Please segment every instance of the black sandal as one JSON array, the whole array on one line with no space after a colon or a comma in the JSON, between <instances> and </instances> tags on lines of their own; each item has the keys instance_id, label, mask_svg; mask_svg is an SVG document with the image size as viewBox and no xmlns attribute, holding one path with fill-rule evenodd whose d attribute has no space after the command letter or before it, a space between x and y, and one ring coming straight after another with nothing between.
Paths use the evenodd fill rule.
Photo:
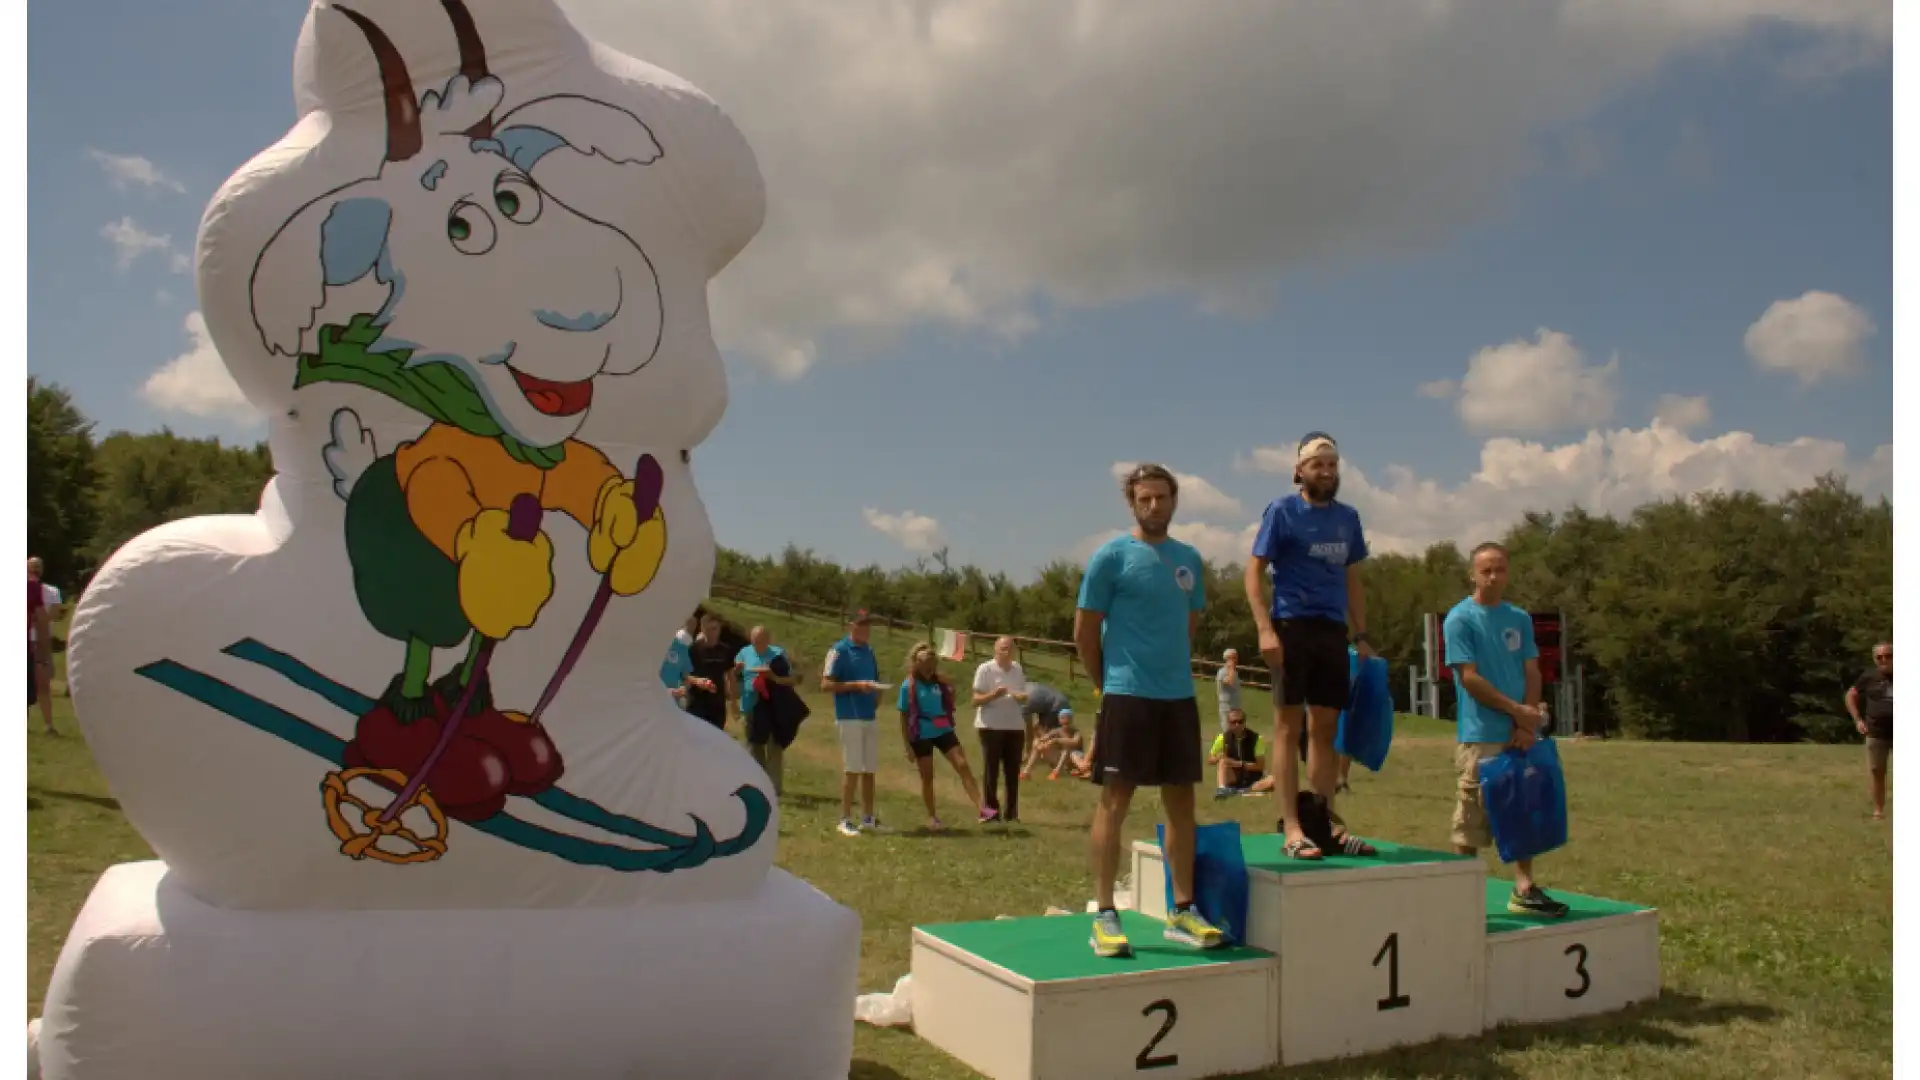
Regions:
<instances>
[{"instance_id":1,"label":"black sandal","mask_svg":"<svg viewBox=\"0 0 1920 1080\"><path fill-rule=\"evenodd\" d=\"M1348 832L1343 831L1334 835L1335 846L1339 853L1347 856L1362 857L1377 855L1377 850L1365 841Z\"/></svg>"}]
</instances>

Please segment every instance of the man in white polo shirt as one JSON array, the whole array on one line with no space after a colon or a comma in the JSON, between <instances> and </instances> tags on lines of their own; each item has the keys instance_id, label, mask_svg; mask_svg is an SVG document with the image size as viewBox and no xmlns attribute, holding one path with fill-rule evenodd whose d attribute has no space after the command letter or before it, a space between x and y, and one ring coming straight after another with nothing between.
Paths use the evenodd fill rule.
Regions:
<instances>
[{"instance_id":1,"label":"man in white polo shirt","mask_svg":"<svg viewBox=\"0 0 1920 1080\"><path fill-rule=\"evenodd\" d=\"M1027 694L1027 681L1021 665L1013 658L1014 644L1012 638L1002 636L995 641L993 658L978 666L973 681L973 701L976 706L975 727L979 736L984 762L984 806L1001 812L1000 820L1011 823L1018 821L1018 786L1025 746L1026 726L1021 706ZM1007 800L1004 809L998 799L999 776L1004 770Z\"/></svg>"}]
</instances>

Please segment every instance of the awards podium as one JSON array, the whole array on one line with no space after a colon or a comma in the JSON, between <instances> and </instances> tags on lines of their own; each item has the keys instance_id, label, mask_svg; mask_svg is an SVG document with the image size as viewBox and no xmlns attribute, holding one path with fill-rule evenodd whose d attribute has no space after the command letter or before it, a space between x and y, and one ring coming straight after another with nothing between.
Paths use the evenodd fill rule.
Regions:
<instances>
[{"instance_id":1,"label":"awards podium","mask_svg":"<svg viewBox=\"0 0 1920 1080\"><path fill-rule=\"evenodd\" d=\"M912 964L916 1033L993 1080L1056 1080L1146 1072L1165 1078L1220 1076L1367 1054L1446 1038L1469 1037L1502 1025L1550 1022L1609 1012L1659 995L1658 912L1648 907L1554 890L1572 910L1563 920L1511 914L1505 907L1512 883L1489 877L1480 859L1374 840L1378 855L1301 861L1285 857L1280 835L1262 834L1241 839L1250 884L1246 941L1207 953L1164 940L1166 864L1157 843L1136 841L1131 850L1134 910L1121 915L1136 956L1124 960L1096 958L1088 944L1091 914L917 926Z\"/></svg>"}]
</instances>

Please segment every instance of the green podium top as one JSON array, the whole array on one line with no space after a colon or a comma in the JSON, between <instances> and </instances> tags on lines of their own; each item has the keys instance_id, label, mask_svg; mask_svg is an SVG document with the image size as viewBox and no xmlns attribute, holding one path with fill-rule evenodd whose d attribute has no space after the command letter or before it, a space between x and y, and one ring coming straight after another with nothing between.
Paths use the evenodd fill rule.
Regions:
<instances>
[{"instance_id":1,"label":"green podium top","mask_svg":"<svg viewBox=\"0 0 1920 1080\"><path fill-rule=\"evenodd\" d=\"M1627 902L1563 891L1542 886L1554 898L1568 905L1569 913L1563 918L1514 914L1507 909L1507 902L1513 888L1511 881L1489 878L1486 883L1487 934L1515 932L1537 927L1561 925L1574 922L1637 914L1654 909Z\"/></svg>"},{"instance_id":2,"label":"green podium top","mask_svg":"<svg viewBox=\"0 0 1920 1080\"><path fill-rule=\"evenodd\" d=\"M1118 913L1135 955L1128 958L1103 958L1093 954L1090 944L1092 913L922 925L916 929L953 947L1034 982L1105 977L1271 959L1272 953L1250 947L1231 946L1205 951L1164 939L1165 922L1124 909Z\"/></svg>"},{"instance_id":3,"label":"green podium top","mask_svg":"<svg viewBox=\"0 0 1920 1080\"><path fill-rule=\"evenodd\" d=\"M1358 870L1440 863L1459 863L1476 861L1472 857L1400 844L1362 835L1376 850L1377 854L1370 856L1325 855L1321 860L1303 860L1291 858L1284 853L1285 837L1277 832L1242 835L1242 852L1248 868L1279 874L1304 873L1334 870Z\"/></svg>"}]
</instances>

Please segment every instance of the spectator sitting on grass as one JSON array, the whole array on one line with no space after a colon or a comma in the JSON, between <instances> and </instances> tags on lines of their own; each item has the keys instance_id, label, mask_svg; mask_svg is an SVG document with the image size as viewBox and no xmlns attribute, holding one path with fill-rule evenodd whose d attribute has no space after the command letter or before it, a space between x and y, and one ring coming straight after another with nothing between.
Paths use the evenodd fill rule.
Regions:
<instances>
[{"instance_id":1,"label":"spectator sitting on grass","mask_svg":"<svg viewBox=\"0 0 1920 1080\"><path fill-rule=\"evenodd\" d=\"M1048 778L1057 780L1063 768L1071 766L1076 773L1085 766L1086 758L1082 736L1074 726L1072 709L1068 707L1061 710L1055 726L1039 735L1034 742L1031 763L1045 757L1053 763Z\"/></svg>"},{"instance_id":2,"label":"spectator sitting on grass","mask_svg":"<svg viewBox=\"0 0 1920 1080\"><path fill-rule=\"evenodd\" d=\"M1209 753L1209 763L1216 765L1217 786L1215 798L1225 798L1232 795L1266 794L1272 791L1276 780L1266 769L1266 744L1264 738L1247 726L1244 710L1235 707L1227 712L1226 731L1216 736Z\"/></svg>"}]
</instances>

